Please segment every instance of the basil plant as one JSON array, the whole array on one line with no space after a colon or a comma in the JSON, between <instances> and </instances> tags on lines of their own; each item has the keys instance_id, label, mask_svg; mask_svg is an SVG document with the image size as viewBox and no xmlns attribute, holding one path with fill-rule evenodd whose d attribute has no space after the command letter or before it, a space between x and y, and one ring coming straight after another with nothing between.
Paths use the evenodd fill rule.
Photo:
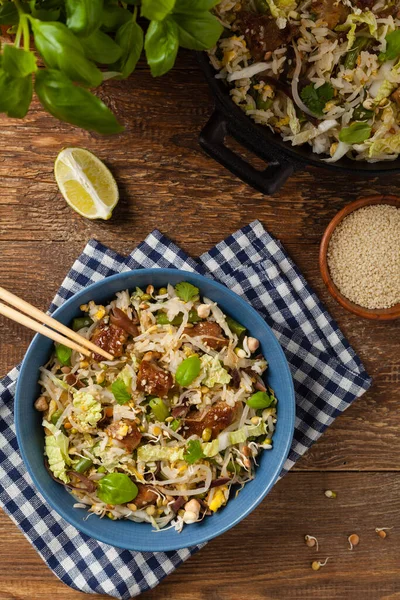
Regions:
<instances>
[{"instance_id":1,"label":"basil plant","mask_svg":"<svg viewBox=\"0 0 400 600\"><path fill-rule=\"evenodd\" d=\"M45 109L57 118L82 128L104 134L118 133L124 130L112 112L90 89L99 87L105 79L125 79L134 71L143 50L153 76L161 76L173 68L179 47L195 50L207 50L215 45L224 28L210 11L220 0L126 0L122 2L111 0L0 0L0 24L5 42L1 47L0 64L0 111L11 117L22 118L27 114L34 91ZM38 56L45 67L38 67Z\"/></svg>"}]
</instances>

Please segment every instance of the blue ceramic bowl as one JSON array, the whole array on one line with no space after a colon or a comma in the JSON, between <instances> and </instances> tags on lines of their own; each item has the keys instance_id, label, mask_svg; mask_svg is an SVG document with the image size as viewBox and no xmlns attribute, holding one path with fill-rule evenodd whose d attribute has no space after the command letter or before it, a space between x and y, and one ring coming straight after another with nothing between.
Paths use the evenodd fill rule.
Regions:
<instances>
[{"instance_id":1,"label":"blue ceramic bowl","mask_svg":"<svg viewBox=\"0 0 400 600\"><path fill-rule=\"evenodd\" d=\"M74 499L63 487L52 480L45 469L43 454L43 433L40 414L32 407L40 392L38 384L39 368L47 362L53 347L52 341L40 335L36 335L25 356L18 381L15 402L15 419L18 442L26 466L37 488L48 502L63 518L82 532L102 542L125 549L144 551L168 551L199 544L217 536L228 530L249 514L267 494L277 479L288 453L291 444L294 427L295 409L294 393L291 375L283 351L269 327L258 313L245 301L222 285L200 275L173 269L143 269L115 275L92 285L74 296L55 312L54 316L62 323L69 325L74 317L80 313L79 306L91 300L103 304L111 300L118 291L153 284L156 288L186 280L199 287L201 294L217 302L223 311L239 321L249 330L250 334L260 340L262 352L269 362L268 383L275 390L278 400L278 421L272 450L262 453L255 479L247 484L237 497L231 499L223 509L199 523L187 526L179 533L172 529L153 533L150 524L139 524L129 521L113 521L92 516L85 521L87 514L83 509L73 509Z\"/></svg>"}]
</instances>

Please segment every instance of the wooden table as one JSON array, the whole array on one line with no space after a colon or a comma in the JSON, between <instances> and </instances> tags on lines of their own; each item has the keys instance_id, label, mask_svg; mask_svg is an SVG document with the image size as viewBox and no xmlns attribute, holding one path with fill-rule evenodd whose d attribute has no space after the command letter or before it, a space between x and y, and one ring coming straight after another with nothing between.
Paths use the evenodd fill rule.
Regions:
<instances>
[{"instance_id":1,"label":"wooden table","mask_svg":"<svg viewBox=\"0 0 400 600\"><path fill-rule=\"evenodd\" d=\"M400 416L400 323L373 323L348 314L329 297L318 272L318 246L325 227L337 210L363 194L396 193L398 181L394 175L368 180L314 168L293 176L275 197L265 197L245 185L200 151L197 138L211 111L212 101L193 55L182 55L172 73L154 81L143 66L126 82L109 82L100 93L126 126L125 135L104 138L58 123L35 103L24 122L0 117L1 148L0 153L0 283L45 310L73 260L92 236L126 254L156 226L195 257L238 228L257 218L281 241L312 284L358 352L374 381L372 389L347 410L248 518L231 531L213 541L145 597L149 599L199 600L284 599L400 599L399 563L400 537ZM73 213L59 194L53 176L53 162L62 147L75 145L91 149L110 166L119 184L122 198L110 222L90 222ZM0 514L0 599L78 600L85 597L60 583L5 514ZM30 332L1 318L0 323L1 346L0 369L2 375L21 360L31 338ZM305 534L317 536L321 547L318 554L303 543ZM348 551L347 535L358 532L361 542L353 552ZM330 556L327 566L315 573L309 566L313 560ZM378 537L374 527L393 527L386 540ZM326 499L325 489L337 490L337 500Z\"/></svg>"}]
</instances>

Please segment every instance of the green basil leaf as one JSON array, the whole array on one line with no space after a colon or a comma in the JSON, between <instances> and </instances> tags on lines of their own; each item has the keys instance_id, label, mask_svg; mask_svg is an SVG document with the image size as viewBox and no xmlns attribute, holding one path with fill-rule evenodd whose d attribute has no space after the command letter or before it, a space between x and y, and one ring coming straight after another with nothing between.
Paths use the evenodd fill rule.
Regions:
<instances>
[{"instance_id":1,"label":"green basil leaf","mask_svg":"<svg viewBox=\"0 0 400 600\"><path fill-rule=\"evenodd\" d=\"M132 13L128 10L120 7L116 5L106 5L103 10L102 21L102 28L107 31L116 31L125 23L132 19Z\"/></svg>"},{"instance_id":2,"label":"green basil leaf","mask_svg":"<svg viewBox=\"0 0 400 600\"><path fill-rule=\"evenodd\" d=\"M62 344L56 344L55 346L55 350L56 356L62 366L70 366L71 364L71 360L72 350L68 347Z\"/></svg>"},{"instance_id":3,"label":"green basil leaf","mask_svg":"<svg viewBox=\"0 0 400 600\"><path fill-rule=\"evenodd\" d=\"M122 379L116 379L111 386L111 390L117 403L123 405L130 401L132 398L131 394L128 390L126 385Z\"/></svg>"},{"instance_id":4,"label":"green basil leaf","mask_svg":"<svg viewBox=\"0 0 400 600\"><path fill-rule=\"evenodd\" d=\"M8 74L14 77L26 77L37 70L36 59L34 53L6 43L3 48L2 67Z\"/></svg>"},{"instance_id":5,"label":"green basil leaf","mask_svg":"<svg viewBox=\"0 0 400 600\"><path fill-rule=\"evenodd\" d=\"M248 406L256 410L259 410L267 408L274 402L274 398L266 392L259 391L252 395L246 402Z\"/></svg>"},{"instance_id":6,"label":"green basil leaf","mask_svg":"<svg viewBox=\"0 0 400 600\"><path fill-rule=\"evenodd\" d=\"M192 464L205 457L199 440L190 440L187 445L187 449L183 456L185 461L190 464Z\"/></svg>"},{"instance_id":7,"label":"green basil leaf","mask_svg":"<svg viewBox=\"0 0 400 600\"><path fill-rule=\"evenodd\" d=\"M339 134L339 140L345 143L352 144L357 144L363 142L370 137L372 129L371 126L364 122L354 122L349 126L342 129Z\"/></svg>"},{"instance_id":8,"label":"green basil leaf","mask_svg":"<svg viewBox=\"0 0 400 600\"><path fill-rule=\"evenodd\" d=\"M315 88L313 84L309 84L302 89L300 94L301 98L305 104L314 114L318 116L322 116L326 103L332 99L334 95L334 89L330 83L327 82L318 88Z\"/></svg>"},{"instance_id":9,"label":"green basil leaf","mask_svg":"<svg viewBox=\"0 0 400 600\"><path fill-rule=\"evenodd\" d=\"M389 33L386 36L387 47L385 52L379 54L379 61L383 62L387 60L393 60L400 56L400 30L396 28L396 30Z\"/></svg>"},{"instance_id":10,"label":"green basil leaf","mask_svg":"<svg viewBox=\"0 0 400 600\"><path fill-rule=\"evenodd\" d=\"M154 20L158 21L162 21L173 9L175 4L175 0L142 0L141 15L151 21Z\"/></svg>"},{"instance_id":11,"label":"green basil leaf","mask_svg":"<svg viewBox=\"0 0 400 600\"><path fill-rule=\"evenodd\" d=\"M175 285L175 291L178 297L187 303L189 301L199 294L199 288L187 282L181 282Z\"/></svg>"},{"instance_id":12,"label":"green basil leaf","mask_svg":"<svg viewBox=\"0 0 400 600\"><path fill-rule=\"evenodd\" d=\"M86 57L91 60L100 64L111 64L119 60L123 52L120 46L107 34L99 30L97 30L88 37L80 39L81 44L83 47Z\"/></svg>"},{"instance_id":13,"label":"green basil leaf","mask_svg":"<svg viewBox=\"0 0 400 600\"><path fill-rule=\"evenodd\" d=\"M5 112L9 117L18 118L23 118L27 113L32 99L33 87L31 74L24 78L20 77L13 77L3 70L0 70L0 112Z\"/></svg>"},{"instance_id":14,"label":"green basil leaf","mask_svg":"<svg viewBox=\"0 0 400 600\"><path fill-rule=\"evenodd\" d=\"M176 0L175 6L173 12L174 13L180 13L193 15L194 13L199 12L209 11L221 1L219 0Z\"/></svg>"},{"instance_id":15,"label":"green basil leaf","mask_svg":"<svg viewBox=\"0 0 400 600\"><path fill-rule=\"evenodd\" d=\"M66 0L67 26L78 36L86 37L90 35L100 27L102 23L103 11L103 0Z\"/></svg>"},{"instance_id":16,"label":"green basil leaf","mask_svg":"<svg viewBox=\"0 0 400 600\"><path fill-rule=\"evenodd\" d=\"M0 6L0 25L16 25L19 21L19 14L17 8L13 2L7 2Z\"/></svg>"},{"instance_id":17,"label":"green basil leaf","mask_svg":"<svg viewBox=\"0 0 400 600\"><path fill-rule=\"evenodd\" d=\"M64 24L56 22L42 22L36 19L30 18L34 34L36 47L42 56L46 65L51 69L58 69L62 71L73 81L82 83L91 87L97 87L102 83L103 79L101 71L90 61L84 55L84 50L78 39Z\"/></svg>"},{"instance_id":18,"label":"green basil leaf","mask_svg":"<svg viewBox=\"0 0 400 600\"><path fill-rule=\"evenodd\" d=\"M125 504L135 499L138 493L138 488L128 475L123 473L110 473L99 480L97 490L97 495L99 499L108 504L113 505Z\"/></svg>"},{"instance_id":19,"label":"green basil leaf","mask_svg":"<svg viewBox=\"0 0 400 600\"><path fill-rule=\"evenodd\" d=\"M209 12L204 11L192 15L183 13L179 13L173 14L173 18L178 27L179 37L179 43L182 47L193 50L208 50L214 46L223 32L223 27L215 16Z\"/></svg>"},{"instance_id":20,"label":"green basil leaf","mask_svg":"<svg viewBox=\"0 0 400 600\"><path fill-rule=\"evenodd\" d=\"M118 64L114 65L115 69L121 73L122 78L126 78L134 71L143 49L144 37L143 30L135 21L131 20L120 27L116 35L116 42L122 49L123 54Z\"/></svg>"},{"instance_id":21,"label":"green basil leaf","mask_svg":"<svg viewBox=\"0 0 400 600\"><path fill-rule=\"evenodd\" d=\"M42 21L56 21L59 19L61 12L60 2L57 0L30 0L29 4L31 11L32 16Z\"/></svg>"},{"instance_id":22,"label":"green basil leaf","mask_svg":"<svg viewBox=\"0 0 400 600\"><path fill-rule=\"evenodd\" d=\"M162 21L151 21L145 36L145 48L147 60L153 76L161 76L170 70L174 65L179 46L179 39L178 28L174 20L168 17Z\"/></svg>"},{"instance_id":23,"label":"green basil leaf","mask_svg":"<svg viewBox=\"0 0 400 600\"><path fill-rule=\"evenodd\" d=\"M46 110L59 119L77 126L103 134L119 133L124 129L113 114L101 100L86 90L76 86L60 71L43 69L38 71L36 75L35 90L40 101Z\"/></svg>"}]
</instances>

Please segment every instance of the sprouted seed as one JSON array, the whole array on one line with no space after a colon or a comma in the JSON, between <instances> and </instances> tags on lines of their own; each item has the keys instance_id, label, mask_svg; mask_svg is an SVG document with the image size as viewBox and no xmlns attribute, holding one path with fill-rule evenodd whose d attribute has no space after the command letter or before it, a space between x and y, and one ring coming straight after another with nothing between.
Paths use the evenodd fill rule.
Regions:
<instances>
[{"instance_id":1,"label":"sprouted seed","mask_svg":"<svg viewBox=\"0 0 400 600\"><path fill-rule=\"evenodd\" d=\"M311 548L312 547L316 547L317 552L319 550L319 546L317 538L313 536L307 535L306 534L305 539L306 545Z\"/></svg>"},{"instance_id":2,"label":"sprouted seed","mask_svg":"<svg viewBox=\"0 0 400 600\"><path fill-rule=\"evenodd\" d=\"M349 549L350 551L354 549L353 548L359 544L360 539L358 535L356 534L351 534L348 538L349 545Z\"/></svg>"},{"instance_id":3,"label":"sprouted seed","mask_svg":"<svg viewBox=\"0 0 400 600\"><path fill-rule=\"evenodd\" d=\"M375 532L383 539L387 537L386 531L389 530L393 529L393 527L386 527L384 528L375 528Z\"/></svg>"},{"instance_id":4,"label":"sprouted seed","mask_svg":"<svg viewBox=\"0 0 400 600\"><path fill-rule=\"evenodd\" d=\"M322 567L324 567L327 563L329 559L329 557L327 557L324 562L317 561L313 561L311 564L311 568L315 571L317 571Z\"/></svg>"},{"instance_id":5,"label":"sprouted seed","mask_svg":"<svg viewBox=\"0 0 400 600\"><path fill-rule=\"evenodd\" d=\"M331 490L327 490L324 492L326 497L329 498L335 499L337 497L337 493Z\"/></svg>"}]
</instances>

